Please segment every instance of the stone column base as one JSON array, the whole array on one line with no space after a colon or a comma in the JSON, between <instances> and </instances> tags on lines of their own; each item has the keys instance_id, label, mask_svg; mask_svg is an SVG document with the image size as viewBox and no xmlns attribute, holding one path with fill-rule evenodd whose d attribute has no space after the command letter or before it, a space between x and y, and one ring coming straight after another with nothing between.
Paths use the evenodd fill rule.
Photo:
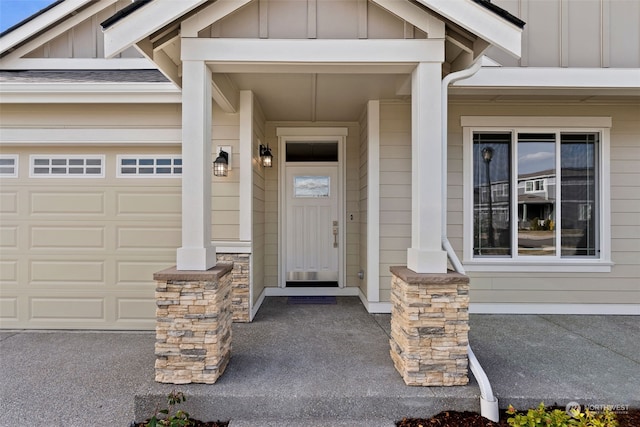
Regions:
<instances>
[{"instance_id":1,"label":"stone column base","mask_svg":"<svg viewBox=\"0 0 640 427\"><path fill-rule=\"evenodd\" d=\"M391 325L391 356L395 366L407 385L430 386L443 386L464 385L468 383L468 358L467 354L468 332L469 277L453 272L445 274L418 274L404 267L391 267L392 279L391 300L392 304Z\"/></svg>"},{"instance_id":2,"label":"stone column base","mask_svg":"<svg viewBox=\"0 0 640 427\"><path fill-rule=\"evenodd\" d=\"M197 383L214 384L224 371L230 359L232 314L231 298L232 284L232 264L218 264L208 271L178 271L174 267L154 274L154 278L157 282L156 294L157 310L155 356L155 378L157 382L178 384Z\"/></svg>"}]
</instances>

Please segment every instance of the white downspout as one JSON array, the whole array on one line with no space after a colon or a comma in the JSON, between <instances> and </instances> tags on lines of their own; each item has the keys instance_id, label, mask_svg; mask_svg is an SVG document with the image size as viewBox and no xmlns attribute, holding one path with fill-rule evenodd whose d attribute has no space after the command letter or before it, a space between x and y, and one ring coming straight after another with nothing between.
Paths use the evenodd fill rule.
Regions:
<instances>
[{"instance_id":1,"label":"white downspout","mask_svg":"<svg viewBox=\"0 0 640 427\"><path fill-rule=\"evenodd\" d=\"M442 198L442 210L441 214L442 228L442 247L446 252L450 261L456 272L465 274L465 270L450 243L447 236L447 166L448 156L447 152L448 142L448 86L454 82L471 77L481 68L482 57L479 57L469 68L453 73L448 74L442 81L441 102L442 126L442 186L441 190ZM495 422L499 422L499 413L498 400L494 395L489 380L487 376L469 345L468 344L467 349L470 368L479 385L481 395L480 400L481 415L490 420Z\"/></svg>"}]
</instances>

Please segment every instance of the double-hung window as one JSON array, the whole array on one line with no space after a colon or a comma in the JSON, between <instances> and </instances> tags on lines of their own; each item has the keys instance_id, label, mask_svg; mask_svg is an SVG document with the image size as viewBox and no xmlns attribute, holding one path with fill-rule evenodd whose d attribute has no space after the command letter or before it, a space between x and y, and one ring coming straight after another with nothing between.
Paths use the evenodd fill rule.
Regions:
<instances>
[{"instance_id":1,"label":"double-hung window","mask_svg":"<svg viewBox=\"0 0 640 427\"><path fill-rule=\"evenodd\" d=\"M609 225L609 118L532 118L462 117L465 134L465 240L464 260L469 270L503 270L520 271L548 269L560 271L606 271L610 270ZM595 121L601 127L592 127Z\"/></svg>"}]
</instances>

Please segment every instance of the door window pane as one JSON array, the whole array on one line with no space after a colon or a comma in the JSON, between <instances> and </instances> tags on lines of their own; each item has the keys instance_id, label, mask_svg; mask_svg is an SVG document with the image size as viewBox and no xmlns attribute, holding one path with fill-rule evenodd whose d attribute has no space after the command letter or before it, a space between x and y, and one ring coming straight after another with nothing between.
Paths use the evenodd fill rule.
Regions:
<instances>
[{"instance_id":1,"label":"door window pane","mask_svg":"<svg viewBox=\"0 0 640 427\"><path fill-rule=\"evenodd\" d=\"M294 191L294 197L299 198L325 198L330 196L330 176L295 176L293 189Z\"/></svg>"}]
</instances>

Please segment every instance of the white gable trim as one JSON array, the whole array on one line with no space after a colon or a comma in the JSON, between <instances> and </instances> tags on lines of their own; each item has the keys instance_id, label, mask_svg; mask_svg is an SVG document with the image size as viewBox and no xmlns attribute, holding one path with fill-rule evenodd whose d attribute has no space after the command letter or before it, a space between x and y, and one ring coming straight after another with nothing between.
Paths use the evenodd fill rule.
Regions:
<instances>
[{"instance_id":1,"label":"white gable trim","mask_svg":"<svg viewBox=\"0 0 640 427\"><path fill-rule=\"evenodd\" d=\"M182 0L178 1L154 1L135 11L130 15L115 23L104 31L105 51L105 56L109 58L115 55L174 21L187 12L205 3L208 0Z\"/></svg>"},{"instance_id":2,"label":"white gable trim","mask_svg":"<svg viewBox=\"0 0 640 427\"><path fill-rule=\"evenodd\" d=\"M457 24L481 38L502 49L511 55L518 58L521 56L521 41L522 29L506 21L501 17L470 0L416 0L430 9Z\"/></svg>"},{"instance_id":3,"label":"white gable trim","mask_svg":"<svg viewBox=\"0 0 640 427\"><path fill-rule=\"evenodd\" d=\"M640 89L640 70L636 68L617 69L607 68L528 68L494 67L484 68L470 78L456 82L453 86L468 88L506 87L521 88L575 88L628 89Z\"/></svg>"},{"instance_id":4,"label":"white gable trim","mask_svg":"<svg viewBox=\"0 0 640 427\"><path fill-rule=\"evenodd\" d=\"M234 12L253 0L218 0L203 10L188 18L181 23L181 33L182 37L197 37L199 31L228 15Z\"/></svg>"},{"instance_id":5,"label":"white gable trim","mask_svg":"<svg viewBox=\"0 0 640 427\"><path fill-rule=\"evenodd\" d=\"M4 69L4 62L9 62L11 58L19 58L46 43L103 10L104 9L118 0L104 0L87 7L59 24L56 25L49 30L38 36L21 46L17 48L0 61ZM1 50L3 52L7 49L2 45ZM0 42L4 41L4 36ZM6 36L9 37L13 32ZM66 4L66 1L60 5Z\"/></svg>"}]
</instances>

